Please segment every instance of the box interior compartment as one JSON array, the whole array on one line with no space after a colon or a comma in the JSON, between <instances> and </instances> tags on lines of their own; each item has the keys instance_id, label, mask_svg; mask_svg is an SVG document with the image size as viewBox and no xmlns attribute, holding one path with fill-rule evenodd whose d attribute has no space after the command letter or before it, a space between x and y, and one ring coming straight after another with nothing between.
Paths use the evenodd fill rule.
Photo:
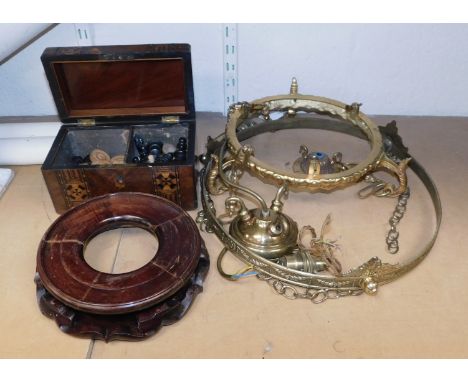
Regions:
<instances>
[{"instance_id":1,"label":"box interior compartment","mask_svg":"<svg viewBox=\"0 0 468 382\"><path fill-rule=\"evenodd\" d=\"M128 150L131 134L131 128L100 128L93 129L88 128L84 129L74 129L68 130L53 161L53 167L80 167L76 163L73 158L79 156L83 158L91 154L94 149L99 149L105 151L111 158L118 155L123 155L127 159Z\"/></svg>"},{"instance_id":2,"label":"box interior compartment","mask_svg":"<svg viewBox=\"0 0 468 382\"><path fill-rule=\"evenodd\" d=\"M127 159L127 163L132 163L135 156L138 156L138 152L133 137L138 136L142 137L146 144L154 142L161 142L164 144L163 149L168 148L168 144L176 148L180 137L186 138L187 142L187 146L190 146L189 137L189 123L179 123L177 124L140 125L138 126L134 126L133 130L132 141L130 145L129 152ZM181 164L187 161L173 160L169 164ZM154 163L158 165L162 163Z\"/></svg>"}]
</instances>

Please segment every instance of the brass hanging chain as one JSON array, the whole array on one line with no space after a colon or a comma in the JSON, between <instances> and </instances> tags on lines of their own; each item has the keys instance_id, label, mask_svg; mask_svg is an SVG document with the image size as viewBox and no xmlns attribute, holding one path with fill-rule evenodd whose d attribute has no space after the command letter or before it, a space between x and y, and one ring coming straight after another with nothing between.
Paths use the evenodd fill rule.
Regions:
<instances>
[{"instance_id":1,"label":"brass hanging chain","mask_svg":"<svg viewBox=\"0 0 468 382\"><path fill-rule=\"evenodd\" d=\"M397 204L389 220L390 227L386 238L387 250L392 254L396 254L399 250L399 233L397 229L397 225L404 216L407 206L408 200L410 196L410 189L408 186L403 193L399 195ZM388 183L372 174L367 174L364 179L364 182L368 183L369 185L361 189L358 193L359 198L363 199L369 196L374 195L381 197L388 196ZM354 163L342 163L340 162L344 169L348 169L354 166ZM387 155L396 163L401 162L398 158L388 153Z\"/></svg>"},{"instance_id":2,"label":"brass hanging chain","mask_svg":"<svg viewBox=\"0 0 468 382\"><path fill-rule=\"evenodd\" d=\"M350 290L352 289L344 290L335 289L331 288L315 289L310 288L306 289L302 292L296 287L272 277L260 274L256 274L259 280L266 281L271 286L276 293L290 300L301 299L309 299L312 303L317 304L322 303L330 299L336 299L349 296L357 296L363 293L363 289Z\"/></svg>"},{"instance_id":3,"label":"brass hanging chain","mask_svg":"<svg viewBox=\"0 0 468 382\"><path fill-rule=\"evenodd\" d=\"M388 251L392 254L396 254L399 250L399 243L398 239L399 237L399 233L396 228L398 224L403 217L406 211L407 205L408 200L410 196L410 188L408 187L405 192L398 197L398 201L394 211L390 219L389 218L390 229L387 234L386 242Z\"/></svg>"},{"instance_id":4,"label":"brass hanging chain","mask_svg":"<svg viewBox=\"0 0 468 382\"><path fill-rule=\"evenodd\" d=\"M397 229L398 224L404 216L405 212L406 212L408 200L410 196L410 188L408 187L403 193L398 196L398 202L388 222L390 226L386 239L387 249L391 254L396 254L399 250L399 232ZM385 187L386 182L370 174L365 177L364 181L371 184L358 192L358 196L362 199L372 195L374 195Z\"/></svg>"}]
</instances>

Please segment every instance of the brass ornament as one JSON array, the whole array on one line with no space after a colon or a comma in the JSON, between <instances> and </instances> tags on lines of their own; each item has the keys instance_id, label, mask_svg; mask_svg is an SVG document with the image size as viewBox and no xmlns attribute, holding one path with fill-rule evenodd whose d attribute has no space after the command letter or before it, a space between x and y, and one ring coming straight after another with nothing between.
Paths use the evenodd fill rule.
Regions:
<instances>
[{"instance_id":1,"label":"brass ornament","mask_svg":"<svg viewBox=\"0 0 468 382\"><path fill-rule=\"evenodd\" d=\"M271 285L274 291L288 298L306 298L316 303L331 299L362 294L375 295L380 286L396 279L411 270L427 256L436 239L441 219L441 205L437 190L429 176L416 160L411 159L399 136L394 122L379 128L360 111L360 103L347 104L320 97L299 94L297 80L293 79L290 94L264 98L251 103L243 102L231 106L225 132L215 139L208 138L207 153L201 156L205 165L200 174L202 209L196 217L201 229L215 234L225 246L218 259L218 270L223 277L232 281L254 274ZM358 196L398 197L397 206L389 222L391 227L386 240L390 254L398 252L398 234L396 226L404 215L409 195L406 171L409 167L427 188L432 200L436 216L436 226L432 237L423 249L409 263L385 264L376 256L359 266L344 273L334 254L340 246L324 234L332 218L327 217L318 236L313 227L306 226L299 229L295 220L284 212L284 202L290 189L309 192L330 191L360 182L366 183ZM305 145L299 148L299 156L294 162L292 171L277 169L257 159L253 147L241 144L243 140L265 132L297 128L307 128L328 130L343 133L367 140L372 148L365 161L356 164L343 162L342 153L311 152ZM245 171L264 181L278 186L278 191L270 205L255 191L240 184ZM223 271L222 260L228 251L247 265L234 275ZM384 170L392 174L398 182L396 186L375 177L374 172ZM212 197L225 197L225 211L217 213ZM245 205L244 198L257 202L259 207L248 209ZM317 113L333 117L332 121L308 117ZM270 119L272 111L284 113L278 121ZM308 241L304 238L308 232L312 238ZM306 113L308 118L297 116Z\"/></svg>"}]
</instances>

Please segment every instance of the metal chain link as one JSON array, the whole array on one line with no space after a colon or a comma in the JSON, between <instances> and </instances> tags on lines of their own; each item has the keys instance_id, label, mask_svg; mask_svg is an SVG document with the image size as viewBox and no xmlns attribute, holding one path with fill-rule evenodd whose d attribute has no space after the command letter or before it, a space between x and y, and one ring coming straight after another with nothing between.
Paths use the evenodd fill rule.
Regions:
<instances>
[{"instance_id":1,"label":"metal chain link","mask_svg":"<svg viewBox=\"0 0 468 382\"><path fill-rule=\"evenodd\" d=\"M305 289L305 292L301 292L293 286L269 276L258 274L257 275L258 280L266 281L271 286L276 293L288 299L292 300L300 298L309 299L312 303L317 304L324 302L329 299L337 299L341 297L353 296L357 296L363 293L363 290L358 289L354 290L342 290L326 288L317 290L315 289Z\"/></svg>"},{"instance_id":2,"label":"metal chain link","mask_svg":"<svg viewBox=\"0 0 468 382\"><path fill-rule=\"evenodd\" d=\"M405 192L401 194L398 198L397 205L390 219L389 218L390 229L387 234L386 242L388 251L392 254L396 254L399 250L399 243L398 239L399 237L399 233L396 227L405 214L408 200L410 196L410 188L408 187Z\"/></svg>"},{"instance_id":3,"label":"metal chain link","mask_svg":"<svg viewBox=\"0 0 468 382\"><path fill-rule=\"evenodd\" d=\"M396 254L399 250L399 233L397 229L397 225L403 217L406 211L408 200L410 196L410 188L407 187L406 191L399 195L397 204L389 220L390 230L388 231L386 239L387 249L391 254ZM358 194L360 198L365 198L385 186L386 182L378 178L371 174L368 174L364 179L365 183L370 183L370 186L363 188ZM372 187L371 192L368 192L368 187Z\"/></svg>"}]
</instances>

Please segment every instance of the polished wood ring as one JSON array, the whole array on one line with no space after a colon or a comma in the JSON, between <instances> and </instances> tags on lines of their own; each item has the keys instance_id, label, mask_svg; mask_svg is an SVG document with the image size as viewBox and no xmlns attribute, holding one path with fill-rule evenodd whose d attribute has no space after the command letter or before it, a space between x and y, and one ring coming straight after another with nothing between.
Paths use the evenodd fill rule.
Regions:
<instances>
[{"instance_id":1,"label":"polished wood ring","mask_svg":"<svg viewBox=\"0 0 468 382\"><path fill-rule=\"evenodd\" d=\"M185 285L193 275L199 261L202 245L202 241L196 225L187 213L174 203L153 195L138 193L116 193L94 198L68 211L57 219L45 234L40 243L37 256L37 277L48 293L67 306L79 311L102 315L111 315L135 312L153 306L173 295ZM87 264L83 255L87 243L98 234L108 230L123 227L139 227L147 230L158 238L159 248L150 262L135 271L119 274L111 274L97 271Z\"/></svg>"}]
</instances>

